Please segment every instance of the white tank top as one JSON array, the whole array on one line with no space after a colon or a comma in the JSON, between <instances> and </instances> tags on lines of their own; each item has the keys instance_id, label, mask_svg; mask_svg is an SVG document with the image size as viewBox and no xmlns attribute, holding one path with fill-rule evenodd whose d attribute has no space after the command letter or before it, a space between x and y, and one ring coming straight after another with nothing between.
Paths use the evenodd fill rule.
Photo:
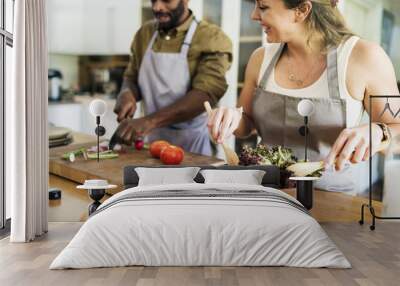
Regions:
<instances>
[{"instance_id":1,"label":"white tank top","mask_svg":"<svg viewBox=\"0 0 400 286\"><path fill-rule=\"evenodd\" d=\"M338 47L338 76L340 97L346 100L346 121L347 127L353 127L359 125L364 111L363 102L355 99L348 92L346 84L346 77L348 62L352 51L359 38L360 37L353 36ZM319 79L311 85L307 87L299 89L289 89L280 87L275 80L275 68L268 79L265 90L271 92L294 97L311 98L324 97L328 97L329 95L327 70L324 71ZM258 83L259 84L266 69L279 48L281 44L267 44L264 48L264 57L260 72L259 74Z\"/></svg>"}]
</instances>

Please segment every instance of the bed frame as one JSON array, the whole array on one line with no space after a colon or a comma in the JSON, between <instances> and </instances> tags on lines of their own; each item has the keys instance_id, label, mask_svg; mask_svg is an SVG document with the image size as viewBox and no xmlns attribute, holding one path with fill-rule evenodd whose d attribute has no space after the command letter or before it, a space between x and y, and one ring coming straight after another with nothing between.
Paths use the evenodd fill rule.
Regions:
<instances>
[{"instance_id":1,"label":"bed frame","mask_svg":"<svg viewBox=\"0 0 400 286\"><path fill-rule=\"evenodd\" d=\"M124 174L123 179L124 189L132 188L138 186L139 178L134 168L140 167L155 168L171 168L194 167L200 167L202 171L206 169L229 170L262 170L266 172L262 180L262 185L268 187L279 188L280 184L280 171L278 167L270 165L258 166L231 166L225 165L214 167L216 166L168 166L164 165L156 166L148 167L150 166L134 165L130 166L126 166L124 169ZM204 183L204 179L199 171L194 180L198 183Z\"/></svg>"}]
</instances>

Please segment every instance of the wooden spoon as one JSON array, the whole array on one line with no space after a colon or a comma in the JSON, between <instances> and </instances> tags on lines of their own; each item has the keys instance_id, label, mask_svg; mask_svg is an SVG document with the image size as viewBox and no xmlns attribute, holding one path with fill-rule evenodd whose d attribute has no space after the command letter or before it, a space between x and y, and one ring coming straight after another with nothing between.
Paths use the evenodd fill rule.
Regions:
<instances>
[{"instance_id":1,"label":"wooden spoon","mask_svg":"<svg viewBox=\"0 0 400 286\"><path fill-rule=\"evenodd\" d=\"M228 165L239 165L239 160L238 156L235 151L230 148L227 144L223 143L220 145L222 145L225 155L226 161ZM208 114L208 116L211 116L212 110L210 103L208 101L204 101L204 106ZM215 142L212 138L214 143L218 144L219 143ZM211 136L210 134L211 139Z\"/></svg>"}]
</instances>

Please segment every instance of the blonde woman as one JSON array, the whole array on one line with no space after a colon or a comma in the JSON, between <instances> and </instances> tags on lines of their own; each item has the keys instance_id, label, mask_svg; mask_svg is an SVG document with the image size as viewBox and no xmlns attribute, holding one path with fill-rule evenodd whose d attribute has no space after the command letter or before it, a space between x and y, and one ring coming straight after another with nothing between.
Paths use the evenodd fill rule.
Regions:
<instances>
[{"instance_id":1,"label":"blonde woman","mask_svg":"<svg viewBox=\"0 0 400 286\"><path fill-rule=\"evenodd\" d=\"M244 108L242 114L239 109L221 107L213 110L208 123L209 129L214 139L221 143L233 134L239 137L247 137L255 128L266 145L282 145L292 148L300 159L304 156L304 138L299 133L299 127L303 125L303 119L297 114L297 105L302 99L307 98L314 102L315 110L310 119L310 160L324 160L328 165L337 167L326 172L319 182L319 188L337 191L352 191L356 186L354 165L369 158L369 126L359 124L365 108L368 112L369 95L399 95L393 64L379 45L358 38L347 28L334 0L257 0L251 18L259 23L267 35L268 46L256 50L250 58L245 75L245 81L238 105ZM393 136L400 134L400 118L393 119L388 112L379 118L372 126L373 142L386 142ZM373 119L379 117L378 111L383 109L385 102L379 102L370 115ZM382 144L376 144L372 154L376 153Z\"/></svg>"}]
</instances>

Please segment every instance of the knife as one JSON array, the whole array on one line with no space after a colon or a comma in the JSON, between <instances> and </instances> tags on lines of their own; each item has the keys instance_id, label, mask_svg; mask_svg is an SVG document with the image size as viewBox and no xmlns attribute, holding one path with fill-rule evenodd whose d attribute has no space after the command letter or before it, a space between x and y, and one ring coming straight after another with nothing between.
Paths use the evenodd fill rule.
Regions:
<instances>
[{"instance_id":1,"label":"knife","mask_svg":"<svg viewBox=\"0 0 400 286\"><path fill-rule=\"evenodd\" d=\"M113 150L115 146L116 145L121 143L122 142L121 138L117 135L117 131L116 133L115 131L111 138L109 142L108 148L110 149L108 150Z\"/></svg>"}]
</instances>

